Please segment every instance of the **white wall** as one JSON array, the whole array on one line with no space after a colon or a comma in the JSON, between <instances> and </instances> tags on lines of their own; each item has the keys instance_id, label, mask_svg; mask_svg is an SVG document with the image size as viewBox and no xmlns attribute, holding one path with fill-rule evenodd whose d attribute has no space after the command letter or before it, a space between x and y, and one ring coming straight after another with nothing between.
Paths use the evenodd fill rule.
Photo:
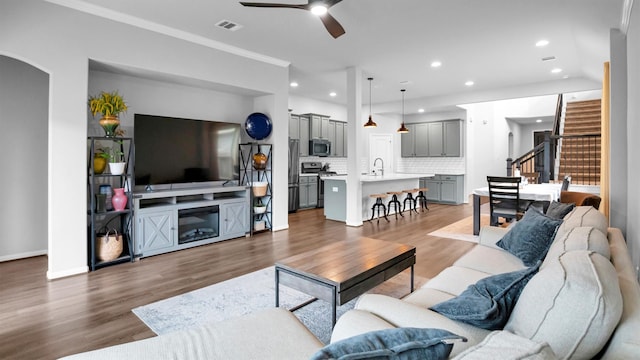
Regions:
<instances>
[{"instance_id":1,"label":"white wall","mask_svg":"<svg viewBox=\"0 0 640 360\"><path fill-rule=\"evenodd\" d=\"M0 147L2 176L0 176L0 189L2 189L3 209L0 218L0 228L2 232L0 239L0 261L11 260L31 256L47 254L47 152L49 77L46 73L20 61L0 55L0 122L2 126L0 132Z\"/></svg>"},{"instance_id":2,"label":"white wall","mask_svg":"<svg viewBox=\"0 0 640 360\"><path fill-rule=\"evenodd\" d=\"M117 90L129 105L128 111L120 116L121 123L120 127L126 130L126 136L133 136L134 113L193 119L220 121L244 124L246 118L253 110L253 100L249 97L201 88L170 83L163 81L156 81L138 77L97 71L89 71L88 90L89 95L95 95L102 91L110 91ZM88 119L89 135L103 136L104 132L98 123L99 115L95 118L89 115Z\"/></svg>"},{"instance_id":3,"label":"white wall","mask_svg":"<svg viewBox=\"0 0 640 360\"><path fill-rule=\"evenodd\" d=\"M282 64L268 63L227 53L210 47L155 33L36 0L6 0L0 4L0 53L35 65L50 74L49 113L48 190L48 277L53 278L87 271L86 210L86 162L87 108L89 65L90 58L104 63L119 64L140 69L250 90L266 94L274 94L271 112L274 132L287 131L288 66ZM286 172L274 173L276 177L282 176L283 181L274 180L274 193L287 194ZM106 51L104 46L96 45L96 39L118 39L115 51ZM274 163L287 164L287 151L274 153ZM274 228L286 226L275 221L286 217L274 215ZM287 148L287 142L273 145L283 150Z\"/></svg>"},{"instance_id":4,"label":"white wall","mask_svg":"<svg viewBox=\"0 0 640 360\"><path fill-rule=\"evenodd\" d=\"M288 106L293 114L301 114L312 113L330 116L330 120L337 120L346 122L349 120L347 115L346 106L336 104L298 96L290 95L288 101Z\"/></svg>"},{"instance_id":5,"label":"white wall","mask_svg":"<svg viewBox=\"0 0 640 360\"><path fill-rule=\"evenodd\" d=\"M611 189L613 196L625 194L628 202L626 215L627 219L626 236L627 244L631 252L632 259L637 268L640 265L640 189L637 185L640 178L640 168L638 164L638 157L640 153L640 112L640 71L640 5L637 1L632 9L627 36L627 78L628 82L627 95L628 108L627 117L627 168L628 172L626 189ZM616 139L612 139L613 144Z\"/></svg>"}]
</instances>

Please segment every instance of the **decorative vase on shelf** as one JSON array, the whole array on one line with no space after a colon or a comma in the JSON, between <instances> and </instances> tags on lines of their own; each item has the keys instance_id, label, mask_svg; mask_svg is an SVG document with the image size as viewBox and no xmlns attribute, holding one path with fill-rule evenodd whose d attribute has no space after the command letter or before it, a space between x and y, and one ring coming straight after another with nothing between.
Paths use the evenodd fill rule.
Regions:
<instances>
[{"instance_id":1,"label":"decorative vase on shelf","mask_svg":"<svg viewBox=\"0 0 640 360\"><path fill-rule=\"evenodd\" d=\"M109 115L107 115L102 117L99 121L100 126L102 127L105 132L105 137L115 137L115 132L120 123L120 122L117 116Z\"/></svg>"},{"instance_id":2,"label":"decorative vase on shelf","mask_svg":"<svg viewBox=\"0 0 640 360\"><path fill-rule=\"evenodd\" d=\"M114 194L112 197L112 204L114 208L115 211L121 211L125 209L127 202L127 197L124 193L124 188L117 188L115 189L114 190Z\"/></svg>"},{"instance_id":3,"label":"decorative vase on shelf","mask_svg":"<svg viewBox=\"0 0 640 360\"><path fill-rule=\"evenodd\" d=\"M93 160L94 170L94 174L102 174L106 168L107 164L107 159L103 157L98 154L95 154Z\"/></svg>"},{"instance_id":4,"label":"decorative vase on shelf","mask_svg":"<svg viewBox=\"0 0 640 360\"><path fill-rule=\"evenodd\" d=\"M265 170L267 166L267 156L263 153L259 152L253 155L253 167L257 170Z\"/></svg>"}]
</instances>

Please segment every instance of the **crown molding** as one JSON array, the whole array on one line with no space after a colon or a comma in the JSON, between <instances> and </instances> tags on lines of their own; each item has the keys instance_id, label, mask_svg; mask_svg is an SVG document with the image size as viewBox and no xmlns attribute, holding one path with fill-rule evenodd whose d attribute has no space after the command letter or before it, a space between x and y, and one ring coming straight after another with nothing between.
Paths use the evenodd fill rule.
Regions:
<instances>
[{"instance_id":1,"label":"crown molding","mask_svg":"<svg viewBox=\"0 0 640 360\"><path fill-rule=\"evenodd\" d=\"M253 60L281 67L288 67L291 62L261 54L230 45L188 32L126 14L99 6L87 3L80 0L44 0L50 3L65 7L96 16L147 30L217 50L247 58Z\"/></svg>"},{"instance_id":2,"label":"crown molding","mask_svg":"<svg viewBox=\"0 0 640 360\"><path fill-rule=\"evenodd\" d=\"M620 31L625 35L627 34L630 20L631 13L633 5L634 0L625 0L623 4L621 20L620 27Z\"/></svg>"}]
</instances>

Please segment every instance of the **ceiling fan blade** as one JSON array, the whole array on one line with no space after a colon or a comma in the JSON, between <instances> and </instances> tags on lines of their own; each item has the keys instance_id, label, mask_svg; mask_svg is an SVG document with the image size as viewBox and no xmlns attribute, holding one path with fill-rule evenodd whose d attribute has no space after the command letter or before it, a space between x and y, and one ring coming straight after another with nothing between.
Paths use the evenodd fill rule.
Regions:
<instances>
[{"instance_id":1,"label":"ceiling fan blade","mask_svg":"<svg viewBox=\"0 0 640 360\"><path fill-rule=\"evenodd\" d=\"M328 13L325 14L321 16L320 17L320 18L325 27L331 35L335 38L337 38L346 33L344 29L338 21L332 16Z\"/></svg>"},{"instance_id":2,"label":"ceiling fan blade","mask_svg":"<svg viewBox=\"0 0 640 360\"><path fill-rule=\"evenodd\" d=\"M250 7L276 8L286 8L303 9L303 10L307 9L308 5L307 4L303 5L288 4L274 3L265 3L245 2L240 2L243 6Z\"/></svg>"}]
</instances>

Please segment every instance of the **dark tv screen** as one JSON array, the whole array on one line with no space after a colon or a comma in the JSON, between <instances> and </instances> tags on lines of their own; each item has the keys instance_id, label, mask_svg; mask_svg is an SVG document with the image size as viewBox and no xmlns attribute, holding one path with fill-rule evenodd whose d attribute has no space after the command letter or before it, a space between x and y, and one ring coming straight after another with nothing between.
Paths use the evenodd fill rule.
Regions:
<instances>
[{"instance_id":1,"label":"dark tv screen","mask_svg":"<svg viewBox=\"0 0 640 360\"><path fill-rule=\"evenodd\" d=\"M187 119L139 114L134 114L135 171L135 182L137 186L168 184L174 184L237 180L239 176L238 171L238 150L242 125L235 123Z\"/></svg>"}]
</instances>

